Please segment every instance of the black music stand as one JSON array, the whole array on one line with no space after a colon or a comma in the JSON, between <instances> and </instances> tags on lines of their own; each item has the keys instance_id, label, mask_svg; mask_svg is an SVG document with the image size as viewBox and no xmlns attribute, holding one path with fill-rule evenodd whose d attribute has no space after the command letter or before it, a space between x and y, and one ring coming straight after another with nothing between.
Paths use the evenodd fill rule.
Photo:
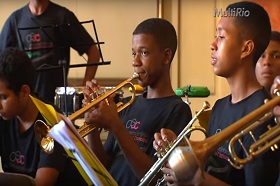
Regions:
<instances>
[{"instance_id":1,"label":"black music stand","mask_svg":"<svg viewBox=\"0 0 280 186\"><path fill-rule=\"evenodd\" d=\"M79 22L79 24L83 24L92 23L95 37L94 41L97 41L93 44L96 44L98 48L101 60L101 62L90 62L83 64L77 64L67 65L66 60L64 59L60 59L57 66L53 66L46 64L41 65L41 66L36 69L38 71L42 71L60 68L64 69L63 70L63 74L64 94L65 94L64 99L65 115L68 116L67 96L67 75L66 71L67 67L69 68L73 68L91 66L104 65L108 65L112 62L108 61L104 61L100 44L104 44L104 42L99 42L98 36L95 25L94 20L91 20L87 21ZM35 23L39 26L35 27L18 28L18 33L20 40L20 44L22 48L23 49L24 49L24 45L21 36L20 31L23 30L40 29L51 41L51 39L48 35L44 30L46 28L56 28L60 26L73 26L73 23L72 25L68 23L57 25L51 25L43 26L36 22ZM24 50L27 52L29 51L42 50L42 49L38 48L40 49ZM66 47L64 46L58 46L61 47ZM55 48L53 47L54 48L49 48L51 49Z\"/></svg>"}]
</instances>

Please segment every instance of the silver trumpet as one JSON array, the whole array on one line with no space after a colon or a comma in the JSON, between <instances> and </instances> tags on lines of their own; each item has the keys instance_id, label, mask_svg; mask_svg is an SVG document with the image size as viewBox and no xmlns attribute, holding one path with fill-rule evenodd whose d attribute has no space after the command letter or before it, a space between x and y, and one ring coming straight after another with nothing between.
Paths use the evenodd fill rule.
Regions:
<instances>
[{"instance_id":1,"label":"silver trumpet","mask_svg":"<svg viewBox=\"0 0 280 186\"><path fill-rule=\"evenodd\" d=\"M169 143L170 149L165 149L168 151L160 157L159 158L153 165L140 181L139 185L137 186L146 186L150 184L150 183L160 171L162 167L167 161L169 156L172 152L184 138L188 135L193 131L195 130L199 130L203 132L206 136L206 132L205 129L199 126L192 126L196 120L197 120L199 115L205 110L209 108L210 108L210 104L206 101L205 101L200 111L199 110L196 114L183 130L178 136L176 140L170 144ZM163 176L160 180L159 178L157 185L159 185L164 181Z\"/></svg>"}]
</instances>

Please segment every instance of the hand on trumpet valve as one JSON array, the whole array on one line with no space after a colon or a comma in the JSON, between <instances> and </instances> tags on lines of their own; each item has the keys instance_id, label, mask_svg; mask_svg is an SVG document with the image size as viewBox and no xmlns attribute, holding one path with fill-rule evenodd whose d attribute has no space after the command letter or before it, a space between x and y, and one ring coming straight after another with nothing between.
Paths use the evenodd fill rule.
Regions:
<instances>
[{"instance_id":1,"label":"hand on trumpet valve","mask_svg":"<svg viewBox=\"0 0 280 186\"><path fill-rule=\"evenodd\" d=\"M155 133L154 136L153 146L156 151L157 151L155 155L159 156L158 157L158 158L162 158L168 150L172 147L174 139L175 141L177 137L174 132L168 129L163 129L165 128L161 129L160 133Z\"/></svg>"},{"instance_id":2,"label":"hand on trumpet valve","mask_svg":"<svg viewBox=\"0 0 280 186\"><path fill-rule=\"evenodd\" d=\"M86 81L86 85L83 89L84 98L82 102L84 106L90 103L91 102L100 95L103 94L103 90L104 91L97 82L97 81L93 79L90 81Z\"/></svg>"},{"instance_id":3,"label":"hand on trumpet valve","mask_svg":"<svg viewBox=\"0 0 280 186\"><path fill-rule=\"evenodd\" d=\"M170 185L174 186L178 185L178 180L177 180L173 170L170 167L168 163L168 162L164 164L164 165L161 169L162 175L163 173L163 178L161 179L164 179L160 181L163 182L163 180L165 181L167 185L172 186Z\"/></svg>"},{"instance_id":4,"label":"hand on trumpet valve","mask_svg":"<svg viewBox=\"0 0 280 186\"><path fill-rule=\"evenodd\" d=\"M93 125L98 128L103 128L106 130L111 130L112 127L114 127L114 123L119 120L119 116L117 110L117 106L114 101L113 98L109 97L104 100L99 102L97 106L96 106L87 113L87 117L85 117L85 122Z\"/></svg>"}]
</instances>

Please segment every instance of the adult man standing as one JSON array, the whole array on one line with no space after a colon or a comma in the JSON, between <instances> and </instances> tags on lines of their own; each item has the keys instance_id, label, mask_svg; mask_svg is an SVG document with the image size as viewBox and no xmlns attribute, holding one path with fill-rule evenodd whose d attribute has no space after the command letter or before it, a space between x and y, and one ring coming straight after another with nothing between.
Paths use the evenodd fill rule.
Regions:
<instances>
[{"instance_id":1,"label":"adult man standing","mask_svg":"<svg viewBox=\"0 0 280 186\"><path fill-rule=\"evenodd\" d=\"M26 51L37 71L37 80L35 90L38 96L53 103L56 87L60 87L64 86L63 68L62 68L61 61L66 65L66 78L68 73L70 60L70 47L76 50L80 55L87 54L88 58L88 62L98 62L100 57L99 51L90 35L87 32L73 13L69 10L48 0L30 0L30 2L26 5L12 13L6 21L0 35L0 51L2 51L8 47L17 47ZM95 77L97 66L86 67L83 85L87 79L89 80Z\"/></svg>"}]
</instances>

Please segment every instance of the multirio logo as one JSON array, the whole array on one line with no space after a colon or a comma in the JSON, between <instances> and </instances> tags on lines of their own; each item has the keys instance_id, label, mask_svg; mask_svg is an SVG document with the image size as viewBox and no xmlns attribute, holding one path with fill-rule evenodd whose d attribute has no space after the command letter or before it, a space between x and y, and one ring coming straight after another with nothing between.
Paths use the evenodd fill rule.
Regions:
<instances>
[{"instance_id":1,"label":"multirio logo","mask_svg":"<svg viewBox=\"0 0 280 186\"><path fill-rule=\"evenodd\" d=\"M215 8L214 13L214 17L249 17L250 13L250 11L248 10L243 9L245 8L232 8L232 9L230 8L226 10L219 9Z\"/></svg>"}]
</instances>

